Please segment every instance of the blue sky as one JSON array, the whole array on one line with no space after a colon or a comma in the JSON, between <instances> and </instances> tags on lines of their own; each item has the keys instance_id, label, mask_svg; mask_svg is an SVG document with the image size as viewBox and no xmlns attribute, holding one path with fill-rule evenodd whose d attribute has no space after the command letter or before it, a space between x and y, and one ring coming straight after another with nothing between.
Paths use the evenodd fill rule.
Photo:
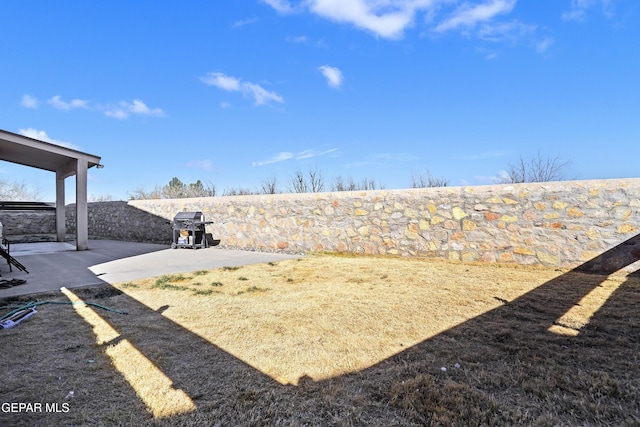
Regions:
<instances>
[{"instance_id":1,"label":"blue sky","mask_svg":"<svg viewBox=\"0 0 640 427\"><path fill-rule=\"evenodd\" d=\"M104 169L90 169L89 196L126 199L133 190L167 184L174 175L185 182L203 181L215 184L220 195L225 189L244 187L257 189L264 180L275 177L282 190L288 189L294 171L320 170L327 185L337 176L372 180L387 189L411 187L412 172L448 179L450 185L491 185L510 163L538 154L571 161L566 178L585 179L638 177L640 153L640 4L635 0L268 0L109 2L23 0L0 2L0 128L68 146L102 157ZM38 189L44 200L54 200L54 174L0 161L0 179L24 182ZM73 193L68 191L67 202L73 201Z\"/></svg>"}]
</instances>

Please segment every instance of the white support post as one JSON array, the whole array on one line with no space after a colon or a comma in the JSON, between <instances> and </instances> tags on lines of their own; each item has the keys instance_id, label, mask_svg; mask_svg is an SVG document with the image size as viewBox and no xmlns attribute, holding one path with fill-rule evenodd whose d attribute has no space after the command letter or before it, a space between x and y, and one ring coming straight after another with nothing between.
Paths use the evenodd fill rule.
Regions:
<instances>
[{"instance_id":1,"label":"white support post","mask_svg":"<svg viewBox=\"0 0 640 427\"><path fill-rule=\"evenodd\" d=\"M78 159L76 163L76 242L78 251L87 250L88 248L88 216L87 195L88 191L87 187L88 183L87 177L88 163L86 159Z\"/></svg>"},{"instance_id":2,"label":"white support post","mask_svg":"<svg viewBox=\"0 0 640 427\"><path fill-rule=\"evenodd\" d=\"M56 171L56 226L57 242L64 242L66 237L66 221L65 198L65 175L60 171Z\"/></svg>"}]
</instances>

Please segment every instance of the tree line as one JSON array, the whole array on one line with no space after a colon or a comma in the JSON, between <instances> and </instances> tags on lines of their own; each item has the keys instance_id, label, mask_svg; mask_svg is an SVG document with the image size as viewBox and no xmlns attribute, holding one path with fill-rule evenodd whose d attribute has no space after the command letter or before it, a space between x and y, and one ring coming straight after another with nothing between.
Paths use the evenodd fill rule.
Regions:
<instances>
[{"instance_id":1,"label":"tree line","mask_svg":"<svg viewBox=\"0 0 640 427\"><path fill-rule=\"evenodd\" d=\"M290 176L288 183L282 187L275 176L263 178L258 188L234 187L225 189L221 195L226 196L291 193L314 193L326 191L356 191L384 189L384 185L369 178L357 180L350 176L336 176L328 182L317 167L305 172L299 169ZM548 157L539 152L528 158L520 157L516 163L509 163L504 175L496 179L496 183L504 184L515 183L560 181L565 179L565 174L571 163L559 157ZM147 189L140 187L127 194L130 200L212 197L219 195L216 186L212 183L199 180L193 183L185 183L175 176L165 185ZM0 179L0 200L40 200L39 192L30 188L27 184ZM428 169L422 173L413 172L411 178L411 188L445 187L451 183L446 177L434 177ZM110 196L101 196L92 201L106 201L111 200Z\"/></svg>"},{"instance_id":2,"label":"tree line","mask_svg":"<svg viewBox=\"0 0 640 427\"><path fill-rule=\"evenodd\" d=\"M326 191L338 192L343 191L355 191L385 189L384 185L377 182L373 179L367 178L356 180L350 176L338 176L327 182L319 168L313 168L305 172L299 169L290 177L288 184L282 187L275 176L264 178L258 188L238 187L228 188L223 191L222 196L292 193L314 193ZM565 172L570 165L569 161L564 160L558 156L552 157L544 156L539 151L537 155L527 158L520 157L516 163L510 163L504 175L496 179L496 183L504 184L513 183L542 182L565 180ZM131 199L149 199L195 197L212 197L217 195L216 186L212 183L203 184L199 179L196 183L187 184L174 177L167 185L148 191L140 189L129 195ZM434 177L428 169L423 173L412 172L411 183L411 188L445 187L450 185L449 179L442 177Z\"/></svg>"}]
</instances>

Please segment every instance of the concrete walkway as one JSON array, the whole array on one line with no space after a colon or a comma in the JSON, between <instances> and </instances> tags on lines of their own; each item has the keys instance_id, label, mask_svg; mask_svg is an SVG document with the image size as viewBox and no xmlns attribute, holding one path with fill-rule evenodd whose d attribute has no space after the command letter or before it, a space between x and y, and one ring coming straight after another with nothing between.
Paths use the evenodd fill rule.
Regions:
<instances>
[{"instance_id":1,"label":"concrete walkway","mask_svg":"<svg viewBox=\"0 0 640 427\"><path fill-rule=\"evenodd\" d=\"M28 274L19 270L14 266L11 273L4 259L0 258L0 280L21 279L28 280L25 284L6 289L0 289L0 299L5 297L55 291L63 287L70 288L128 281L168 274L214 269L226 266L236 266L271 262L299 258L299 255L232 250L215 248L197 249L171 249L166 245L104 240L90 240L88 251L77 251L72 243L28 243L11 245L11 255L27 268Z\"/></svg>"}]
</instances>

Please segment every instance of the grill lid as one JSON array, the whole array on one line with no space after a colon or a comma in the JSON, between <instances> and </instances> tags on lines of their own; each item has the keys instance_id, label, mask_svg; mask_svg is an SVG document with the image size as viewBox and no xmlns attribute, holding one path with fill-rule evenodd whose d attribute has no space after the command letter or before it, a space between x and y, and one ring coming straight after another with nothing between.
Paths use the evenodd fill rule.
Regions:
<instances>
[{"instance_id":1,"label":"grill lid","mask_svg":"<svg viewBox=\"0 0 640 427\"><path fill-rule=\"evenodd\" d=\"M201 211L197 211L195 212L178 212L174 217L174 221L183 221L200 222L204 222L204 216Z\"/></svg>"}]
</instances>

